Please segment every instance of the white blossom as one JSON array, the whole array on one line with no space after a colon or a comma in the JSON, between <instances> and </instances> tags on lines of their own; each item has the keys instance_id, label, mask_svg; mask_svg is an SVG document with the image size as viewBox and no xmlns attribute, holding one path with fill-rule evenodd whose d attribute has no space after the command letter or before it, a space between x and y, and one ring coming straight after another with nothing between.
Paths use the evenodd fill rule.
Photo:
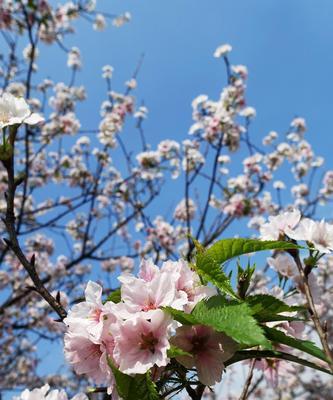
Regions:
<instances>
[{"instance_id":1,"label":"white blossom","mask_svg":"<svg viewBox=\"0 0 333 400\"><path fill-rule=\"evenodd\" d=\"M45 120L40 115L35 113L31 113L29 106L23 97L19 97L21 98L16 97L9 93L4 93L0 98L0 128L13 125L25 123L31 125L35 125Z\"/></svg>"}]
</instances>

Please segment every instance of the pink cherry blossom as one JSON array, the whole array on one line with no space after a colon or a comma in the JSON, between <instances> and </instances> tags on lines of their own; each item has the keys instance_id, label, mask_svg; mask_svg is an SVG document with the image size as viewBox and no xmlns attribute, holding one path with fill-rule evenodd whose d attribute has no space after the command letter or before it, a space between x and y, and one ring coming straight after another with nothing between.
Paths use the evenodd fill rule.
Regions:
<instances>
[{"instance_id":1,"label":"pink cherry blossom","mask_svg":"<svg viewBox=\"0 0 333 400\"><path fill-rule=\"evenodd\" d=\"M263 371L265 379L266 379L270 386L277 387L281 378L285 378L295 373L295 367L286 361L277 359L262 359L255 362L255 369Z\"/></svg>"},{"instance_id":2,"label":"pink cherry blossom","mask_svg":"<svg viewBox=\"0 0 333 400\"><path fill-rule=\"evenodd\" d=\"M187 302L184 306L184 310L189 313L199 301L217 294L216 289L214 288L202 285L199 277L197 273L190 268L188 264L185 260L180 260L176 262L172 261L167 261L163 263L161 270L163 272L175 273L176 272L180 275L176 283L176 288L178 292L178 296L182 300L184 297L185 293L187 297Z\"/></svg>"},{"instance_id":3,"label":"pink cherry blossom","mask_svg":"<svg viewBox=\"0 0 333 400\"><path fill-rule=\"evenodd\" d=\"M232 357L237 349L237 344L230 338L223 333L215 332L211 327L199 325L193 326L185 326L179 327L176 331L176 336L171 339L172 344L191 354L192 356L185 355L177 357L176 360L187 368L197 367L199 381L208 386L212 386L216 383L221 381L225 361Z\"/></svg>"},{"instance_id":4,"label":"pink cherry blossom","mask_svg":"<svg viewBox=\"0 0 333 400\"><path fill-rule=\"evenodd\" d=\"M142 311L149 312L163 306L168 306L181 310L187 301L187 297L186 293L179 294L176 287L180 274L176 271L163 272L159 271L151 280L147 282L142 279L136 278L127 273L118 278L122 284L121 289L121 297L123 303L119 303L116 307L119 312L125 311L125 313L121 315L127 318L125 310L130 313L134 313ZM142 273L145 277L144 269ZM152 264L143 264L146 266ZM146 275L147 278L152 276Z\"/></svg>"},{"instance_id":5,"label":"pink cherry blossom","mask_svg":"<svg viewBox=\"0 0 333 400\"><path fill-rule=\"evenodd\" d=\"M108 392L111 393L114 385L114 378L110 368L107 367L107 357L113 357L114 343L113 337L110 335L104 337L103 343L99 344L94 343L83 334L71 332L66 332L64 340L64 351L66 360L72 365L76 373L80 375L84 374L93 379L96 384L104 384L108 386Z\"/></svg>"},{"instance_id":6,"label":"pink cherry blossom","mask_svg":"<svg viewBox=\"0 0 333 400\"><path fill-rule=\"evenodd\" d=\"M106 312L105 308L102 303L102 287L98 284L89 280L85 292L86 301L77 304L73 306L64 322L69 326L71 330L75 330L79 331L83 329L87 331L89 338L96 343L100 343L100 339L103 329L104 320ZM112 314L108 313L110 318Z\"/></svg>"},{"instance_id":7,"label":"pink cherry blossom","mask_svg":"<svg viewBox=\"0 0 333 400\"><path fill-rule=\"evenodd\" d=\"M153 261L151 258L147 260L143 259L141 263L140 268L138 275L140 278L147 282L148 282L152 281L155 276L159 273L159 271L158 267L154 265Z\"/></svg>"},{"instance_id":8,"label":"pink cherry blossom","mask_svg":"<svg viewBox=\"0 0 333 400\"><path fill-rule=\"evenodd\" d=\"M155 365L159 367L167 365L169 361L167 354L167 350L171 347L168 340L172 324L172 320L161 310L156 310L150 313L149 320L146 319L146 313L142 312L137 314L132 318L119 325L114 325L113 330L115 341L115 346L113 354L114 358L119 365L119 370L127 374L143 374Z\"/></svg>"}]
</instances>

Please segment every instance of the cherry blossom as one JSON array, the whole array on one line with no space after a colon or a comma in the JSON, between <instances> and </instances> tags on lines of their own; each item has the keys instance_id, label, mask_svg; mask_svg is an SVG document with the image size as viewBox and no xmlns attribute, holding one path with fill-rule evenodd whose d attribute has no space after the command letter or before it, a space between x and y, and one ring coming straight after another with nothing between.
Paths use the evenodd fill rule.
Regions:
<instances>
[{"instance_id":1,"label":"cherry blossom","mask_svg":"<svg viewBox=\"0 0 333 400\"><path fill-rule=\"evenodd\" d=\"M282 235L286 235L291 237L291 232L296 226L299 222L301 218L301 214L299 210L295 209L294 210L285 212L279 215L275 216L270 216L268 222L261 226L260 230L261 238L264 240L277 240Z\"/></svg>"},{"instance_id":2,"label":"cherry blossom","mask_svg":"<svg viewBox=\"0 0 333 400\"><path fill-rule=\"evenodd\" d=\"M50 385L46 384L40 388L36 388L32 390L26 389L18 396L14 396L12 400L68 400L68 396L64 390L50 390ZM79 393L70 399L73 400L88 400L88 396L83 393Z\"/></svg>"},{"instance_id":3,"label":"cherry blossom","mask_svg":"<svg viewBox=\"0 0 333 400\"><path fill-rule=\"evenodd\" d=\"M222 375L224 368L224 362L233 356L237 348L236 343L229 337L222 333L215 332L212 328L199 325L189 327L185 326L177 328L176 335L171 341L174 345L191 354L177 357L177 360L183 365L188 368L197 367L199 380L207 386L211 386L221 381Z\"/></svg>"},{"instance_id":4,"label":"cherry blossom","mask_svg":"<svg viewBox=\"0 0 333 400\"><path fill-rule=\"evenodd\" d=\"M304 240L312 243L317 250L322 253L330 253L333 249L333 225L326 222L324 220L320 221L314 221L308 218L303 218L297 227L289 236L296 240Z\"/></svg>"},{"instance_id":5,"label":"cherry blossom","mask_svg":"<svg viewBox=\"0 0 333 400\"><path fill-rule=\"evenodd\" d=\"M114 379L110 368L106 368L106 358L113 355L114 342L111 336L105 344L100 344L94 343L89 339L85 333L77 333L68 331L65 335L64 346L65 358L73 367L77 374L84 374L93 379L96 384L104 384L108 386L108 392L111 393L114 385Z\"/></svg>"},{"instance_id":6,"label":"cherry blossom","mask_svg":"<svg viewBox=\"0 0 333 400\"><path fill-rule=\"evenodd\" d=\"M268 264L272 267L278 272L285 277L290 278L294 278L298 276L298 270L295 262L291 257L286 254L278 254L276 258L270 257L267 260Z\"/></svg>"},{"instance_id":7,"label":"cherry blossom","mask_svg":"<svg viewBox=\"0 0 333 400\"><path fill-rule=\"evenodd\" d=\"M222 57L226 55L232 51L232 46L228 44L223 44L216 49L214 53L214 57L218 58Z\"/></svg>"},{"instance_id":8,"label":"cherry blossom","mask_svg":"<svg viewBox=\"0 0 333 400\"><path fill-rule=\"evenodd\" d=\"M0 98L0 128L4 128L8 126L17 125L24 123L30 125L34 125L44 121L44 119L39 115L35 113L31 113L29 106L23 98L18 98L9 93L3 93Z\"/></svg>"},{"instance_id":9,"label":"cherry blossom","mask_svg":"<svg viewBox=\"0 0 333 400\"><path fill-rule=\"evenodd\" d=\"M86 288L85 293L86 301L73 306L67 317L64 321L70 328L71 331L81 331L83 327L87 332L90 340L96 343L100 343L103 330L104 329L105 319L111 319L113 318L109 311L110 311L109 304L103 305L102 302L102 287L94 282L89 281Z\"/></svg>"},{"instance_id":10,"label":"cherry blossom","mask_svg":"<svg viewBox=\"0 0 333 400\"><path fill-rule=\"evenodd\" d=\"M118 304L117 306L124 310L126 317L126 312L130 313L134 313L142 311L147 313L147 317L160 307L169 306L178 309L182 309L187 302L187 296L185 292L181 293L178 293L177 288L177 282L180 277L180 273L175 269L166 271L162 269L161 271L155 273L152 278L150 278L151 274L142 270L141 275L150 280L145 280L138 278L136 278L128 274L124 274L117 279L122 283L121 290L121 296L123 303ZM144 269L146 265L144 262Z\"/></svg>"},{"instance_id":11,"label":"cherry blossom","mask_svg":"<svg viewBox=\"0 0 333 400\"><path fill-rule=\"evenodd\" d=\"M119 325L114 328L115 341L114 358L119 364L119 370L127 374L138 373L144 373L156 364L159 368L168 364L167 350L171 347L168 340L171 325L171 321L162 310L156 310L149 314L149 321L145 313L138 313L132 318Z\"/></svg>"}]
</instances>

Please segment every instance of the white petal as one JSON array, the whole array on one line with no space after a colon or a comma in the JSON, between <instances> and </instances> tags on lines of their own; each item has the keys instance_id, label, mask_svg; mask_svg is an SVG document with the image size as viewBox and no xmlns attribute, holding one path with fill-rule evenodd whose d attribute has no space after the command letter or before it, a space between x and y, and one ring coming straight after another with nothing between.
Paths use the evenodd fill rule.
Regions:
<instances>
[{"instance_id":1,"label":"white petal","mask_svg":"<svg viewBox=\"0 0 333 400\"><path fill-rule=\"evenodd\" d=\"M102 292L102 288L99 284L95 283L97 282L89 281L86 288L85 293L85 295L86 301L100 306L102 305L101 300Z\"/></svg>"},{"instance_id":2,"label":"white petal","mask_svg":"<svg viewBox=\"0 0 333 400\"><path fill-rule=\"evenodd\" d=\"M32 113L31 115L24 119L24 123L31 125L34 125L44 121L44 118L40 115L36 113Z\"/></svg>"}]
</instances>

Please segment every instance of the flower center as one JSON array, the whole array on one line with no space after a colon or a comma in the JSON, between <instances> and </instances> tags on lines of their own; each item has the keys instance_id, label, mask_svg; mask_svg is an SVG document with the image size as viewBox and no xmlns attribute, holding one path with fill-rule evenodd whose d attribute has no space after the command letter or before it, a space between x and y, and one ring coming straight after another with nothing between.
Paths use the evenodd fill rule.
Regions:
<instances>
[{"instance_id":1,"label":"flower center","mask_svg":"<svg viewBox=\"0 0 333 400\"><path fill-rule=\"evenodd\" d=\"M89 347L89 353L85 356L85 360L91 359L92 358L99 357L102 353L100 349L100 345L99 344L95 344L91 343L91 345Z\"/></svg>"},{"instance_id":2,"label":"flower center","mask_svg":"<svg viewBox=\"0 0 333 400\"><path fill-rule=\"evenodd\" d=\"M154 301L149 299L142 309L142 311L146 311L153 310L157 308L155 303Z\"/></svg>"},{"instance_id":3,"label":"flower center","mask_svg":"<svg viewBox=\"0 0 333 400\"><path fill-rule=\"evenodd\" d=\"M194 336L192 340L191 339L192 348L191 352L196 353L198 353L204 350L209 339L210 338L206 335L207 336Z\"/></svg>"},{"instance_id":4,"label":"flower center","mask_svg":"<svg viewBox=\"0 0 333 400\"><path fill-rule=\"evenodd\" d=\"M154 337L154 336L152 332L147 333L149 334L141 334L141 341L139 342L139 346L141 350L149 350L153 355L155 352L155 346L157 345L158 341L158 339Z\"/></svg>"},{"instance_id":5,"label":"flower center","mask_svg":"<svg viewBox=\"0 0 333 400\"><path fill-rule=\"evenodd\" d=\"M93 321L98 322L100 321L100 317L102 313L102 310L100 309L96 309L96 311L95 309L90 317Z\"/></svg>"}]
</instances>

